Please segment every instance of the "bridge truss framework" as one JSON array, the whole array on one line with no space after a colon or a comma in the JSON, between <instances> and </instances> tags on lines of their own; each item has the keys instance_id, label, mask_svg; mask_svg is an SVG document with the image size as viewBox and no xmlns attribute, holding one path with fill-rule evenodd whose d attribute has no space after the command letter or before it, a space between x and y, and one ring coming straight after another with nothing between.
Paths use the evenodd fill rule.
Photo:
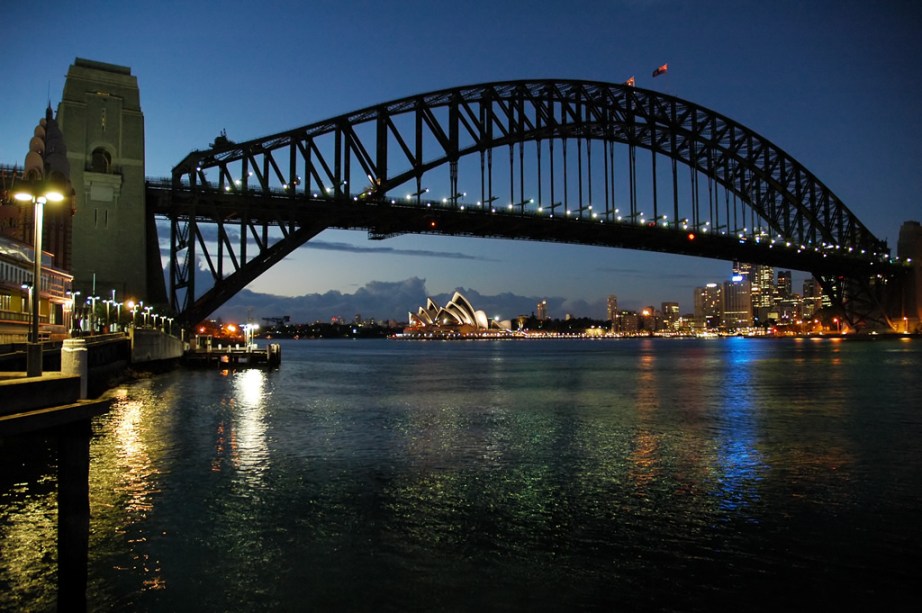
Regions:
<instances>
[{"instance_id":1,"label":"bridge truss framework","mask_svg":"<svg viewBox=\"0 0 922 613\"><path fill-rule=\"evenodd\" d=\"M892 260L886 243L876 238L822 182L774 143L720 114L675 97L621 84L549 80L481 84L408 97L267 137L239 143L219 139L210 150L192 152L174 168L171 183L148 187L148 204L154 214L170 220L170 303L188 325L196 323L281 259L326 228L366 229L373 240L409 232L536 240L650 250L775 265L813 273L855 326L884 319L886 287L901 268ZM197 294L194 271L200 257L215 283Z\"/></svg>"}]
</instances>

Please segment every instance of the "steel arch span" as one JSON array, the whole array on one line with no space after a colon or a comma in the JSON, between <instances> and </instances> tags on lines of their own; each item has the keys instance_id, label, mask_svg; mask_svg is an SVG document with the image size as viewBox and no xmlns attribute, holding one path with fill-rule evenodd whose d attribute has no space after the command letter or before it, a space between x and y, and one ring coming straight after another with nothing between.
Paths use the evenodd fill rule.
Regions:
<instances>
[{"instance_id":1,"label":"steel arch span","mask_svg":"<svg viewBox=\"0 0 922 613\"><path fill-rule=\"evenodd\" d=\"M235 143L222 136L208 150L192 152L174 168L171 183L147 188L151 213L170 219L170 302L185 323L194 325L267 269L325 228L367 229L372 240L411 232L551 241L660 251L781 266L813 273L840 304L878 304L880 292L897 268L884 241L877 239L828 187L788 154L761 135L720 114L679 98L622 84L566 80L539 80L492 83L448 89L385 103L267 137ZM197 294L194 271L199 260L204 261L215 284ZM869 316L869 307L851 313L858 319Z\"/></svg>"}]
</instances>

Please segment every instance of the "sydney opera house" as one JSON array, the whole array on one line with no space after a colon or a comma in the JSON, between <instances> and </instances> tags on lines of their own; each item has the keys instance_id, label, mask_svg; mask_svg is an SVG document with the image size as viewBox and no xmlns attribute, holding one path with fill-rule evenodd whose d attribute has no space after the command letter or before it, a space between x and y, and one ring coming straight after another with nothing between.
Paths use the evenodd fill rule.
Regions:
<instances>
[{"instance_id":1,"label":"sydney opera house","mask_svg":"<svg viewBox=\"0 0 922 613\"><path fill-rule=\"evenodd\" d=\"M509 332L509 322L499 322L489 319L483 310L475 310L467 298L459 292L455 292L452 298L445 306L440 307L429 297L425 307L420 307L415 314L410 311L408 318L409 325L404 329L404 336L412 338L471 338L503 336Z\"/></svg>"}]
</instances>

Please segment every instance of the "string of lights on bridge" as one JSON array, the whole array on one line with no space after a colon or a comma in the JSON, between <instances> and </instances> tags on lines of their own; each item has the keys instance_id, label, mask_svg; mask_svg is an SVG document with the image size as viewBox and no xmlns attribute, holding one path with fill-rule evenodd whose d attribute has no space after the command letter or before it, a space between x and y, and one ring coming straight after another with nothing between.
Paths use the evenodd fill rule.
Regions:
<instances>
[{"instance_id":1,"label":"string of lights on bridge","mask_svg":"<svg viewBox=\"0 0 922 613\"><path fill-rule=\"evenodd\" d=\"M812 250L826 257L830 253L855 253L866 256L866 249L856 250L852 247L844 248L840 245L825 242L811 246L791 241L782 236L773 237L765 229L745 227L729 232L722 225L716 232L721 236L736 236L740 243L766 244L769 249L777 245L800 253ZM655 219L647 218L645 212L639 211L633 214L625 214L618 208L614 208L609 222L675 230L686 231L688 240L695 240L698 234L713 234L710 221L706 221L693 228L688 218L683 218L671 223L667 214L660 215ZM429 187L405 195L405 203L437 209L464 211L469 207L460 200L467 197L468 192L460 192L451 197L439 199L422 199L424 195L430 193ZM518 203L507 203L505 213L540 217L555 218L554 209L562 204L558 202L550 207L552 212L545 214L547 207L539 203L530 211L525 207L536 204L533 197ZM568 209L563 213L566 219L577 221L587 220L582 214L582 210L588 211L588 219L603 224L607 222L604 213L601 217L591 204L575 209ZM493 206L499 197L493 196L484 201L477 201L472 205L482 212L488 208L491 214L504 214L503 207ZM911 265L911 258L900 259L888 253L876 253L872 256L879 258L879 262L897 265ZM281 188L270 190L274 195L287 196L300 184L302 178L298 177L290 184L283 184ZM349 194L354 202L372 202L369 198L373 191L369 188L357 194ZM326 197L331 198L335 190L328 186ZM242 181L236 178L233 182L237 188L242 187ZM312 192L313 199L321 199L321 192ZM231 192L234 188L227 184L224 191ZM398 203L398 199L392 198L388 201L393 205ZM345 188L349 181L343 181L341 187Z\"/></svg>"}]
</instances>

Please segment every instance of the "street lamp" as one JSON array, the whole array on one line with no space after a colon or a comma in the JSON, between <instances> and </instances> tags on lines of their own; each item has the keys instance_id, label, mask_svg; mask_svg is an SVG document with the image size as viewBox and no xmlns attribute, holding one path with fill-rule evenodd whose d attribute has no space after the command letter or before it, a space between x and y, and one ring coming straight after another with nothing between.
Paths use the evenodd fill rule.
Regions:
<instances>
[{"instance_id":1,"label":"street lamp","mask_svg":"<svg viewBox=\"0 0 922 613\"><path fill-rule=\"evenodd\" d=\"M31 306L32 316L30 338L32 345L29 349L27 356L27 376L42 376L42 350L39 339L39 299L41 284L42 251L43 214L45 202L60 203L65 199L64 195L58 190L43 181L35 182L30 181L20 186L13 196L16 201L24 203L30 203L34 206L33 239L34 254L33 259L33 278L31 290Z\"/></svg>"},{"instance_id":2,"label":"street lamp","mask_svg":"<svg viewBox=\"0 0 922 613\"><path fill-rule=\"evenodd\" d=\"M105 325L108 330L110 326L110 304L112 304L112 300L106 299L102 301L106 307L106 321Z\"/></svg>"}]
</instances>

